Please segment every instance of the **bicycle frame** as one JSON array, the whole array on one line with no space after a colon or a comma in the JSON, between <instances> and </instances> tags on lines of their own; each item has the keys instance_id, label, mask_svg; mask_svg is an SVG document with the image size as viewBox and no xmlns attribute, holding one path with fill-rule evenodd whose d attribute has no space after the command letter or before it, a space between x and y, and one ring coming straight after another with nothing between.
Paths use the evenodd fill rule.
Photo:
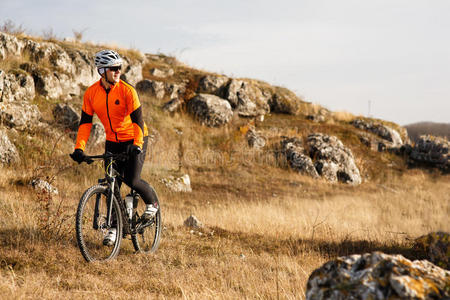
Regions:
<instances>
[{"instance_id":1,"label":"bicycle frame","mask_svg":"<svg viewBox=\"0 0 450 300\"><path fill-rule=\"evenodd\" d=\"M99 184L104 184L105 182L108 186L107 204L108 206L107 211L106 222L107 228L111 227L112 220L111 219L113 204L113 198L115 194L116 184L117 178L121 179L123 182L123 178L117 172L114 168L113 165L115 161L113 153L108 152L102 155L89 156L90 159L97 158L103 158L105 161L105 167L106 169L105 174L105 178L97 180ZM96 198L94 212L93 225L93 229L97 230L98 226L99 208L100 197L99 194Z\"/></svg>"}]
</instances>

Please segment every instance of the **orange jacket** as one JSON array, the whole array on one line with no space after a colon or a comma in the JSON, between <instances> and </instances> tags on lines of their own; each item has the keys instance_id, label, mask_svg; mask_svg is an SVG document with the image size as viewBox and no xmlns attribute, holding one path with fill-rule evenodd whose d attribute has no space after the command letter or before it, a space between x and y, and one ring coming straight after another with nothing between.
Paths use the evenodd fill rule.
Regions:
<instances>
[{"instance_id":1,"label":"orange jacket","mask_svg":"<svg viewBox=\"0 0 450 300\"><path fill-rule=\"evenodd\" d=\"M84 151L90 132L92 125L92 118L94 113L98 116L105 129L106 135L106 140L114 142L122 142L134 140L134 144L142 148L143 144L143 137L148 135L147 127L143 120L141 105L136 90L129 84L121 80L106 91L100 80L87 89L84 95L81 120L79 125L75 149L80 149Z\"/></svg>"}]
</instances>

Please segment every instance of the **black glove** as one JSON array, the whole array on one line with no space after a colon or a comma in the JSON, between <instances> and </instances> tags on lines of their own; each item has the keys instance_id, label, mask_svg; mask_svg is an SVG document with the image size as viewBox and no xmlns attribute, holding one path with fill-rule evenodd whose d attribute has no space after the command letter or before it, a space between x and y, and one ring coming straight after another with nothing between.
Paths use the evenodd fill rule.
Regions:
<instances>
[{"instance_id":1,"label":"black glove","mask_svg":"<svg viewBox=\"0 0 450 300\"><path fill-rule=\"evenodd\" d=\"M129 157L130 156L134 156L141 153L142 151L140 147L136 145L132 144L130 144L129 146L128 144L126 151Z\"/></svg>"},{"instance_id":2,"label":"black glove","mask_svg":"<svg viewBox=\"0 0 450 300\"><path fill-rule=\"evenodd\" d=\"M85 161L88 163L90 163L94 160L90 159L86 159L86 155L85 155L83 150L79 149L75 149L73 153L71 154L70 155L71 158L79 164Z\"/></svg>"}]
</instances>

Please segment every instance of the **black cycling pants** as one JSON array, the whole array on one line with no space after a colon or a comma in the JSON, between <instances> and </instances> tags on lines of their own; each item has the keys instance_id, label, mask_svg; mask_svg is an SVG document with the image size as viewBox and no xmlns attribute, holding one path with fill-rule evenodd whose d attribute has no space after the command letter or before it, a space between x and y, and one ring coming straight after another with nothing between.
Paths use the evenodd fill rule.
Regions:
<instances>
[{"instance_id":1,"label":"black cycling pants","mask_svg":"<svg viewBox=\"0 0 450 300\"><path fill-rule=\"evenodd\" d=\"M124 182L132 189L138 192L143 199L146 204L152 204L156 203L157 198L156 193L152 187L145 181L140 177L145 159L147 151L148 141L148 136L144 138L144 142L142 152L139 154L130 156L128 160L124 162L116 162L115 168L121 175L124 179ZM128 145L133 144L133 140L125 142L116 142L106 141L105 148L105 152L118 153L122 153L126 151ZM121 182L118 182L120 187Z\"/></svg>"}]
</instances>

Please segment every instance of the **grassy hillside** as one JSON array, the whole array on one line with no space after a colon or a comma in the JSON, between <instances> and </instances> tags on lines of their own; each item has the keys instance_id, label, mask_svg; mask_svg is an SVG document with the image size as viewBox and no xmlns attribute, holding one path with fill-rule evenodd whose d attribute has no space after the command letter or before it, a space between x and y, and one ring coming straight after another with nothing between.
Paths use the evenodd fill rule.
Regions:
<instances>
[{"instance_id":1,"label":"grassy hillside","mask_svg":"<svg viewBox=\"0 0 450 300\"><path fill-rule=\"evenodd\" d=\"M144 117L154 135L142 176L155 187L160 197L164 227L160 248L154 255L134 254L131 240L124 240L118 259L107 263L85 263L76 245L75 230L75 214L79 199L85 189L96 183L103 171L100 165L79 165L68 159L74 143L67 132L57 131L53 133L40 129L29 132L17 132L9 135L20 152L21 162L16 165L2 167L0 174L0 299L23 298L116 298L120 299L139 298L233 299L240 298L275 299L304 299L307 278L316 267L337 256L375 251L402 254L411 259L424 258L425 254L412 248L412 240L416 237L437 230L449 231L450 189L448 177L436 172L407 168L402 158L386 152L382 153L369 151L361 144L355 128L348 124L348 114L336 114L330 121L319 123L309 121L302 116L271 114L262 122L238 118L222 128L209 128L201 126L182 110L174 114L165 114L160 107L167 99L158 100L148 95L141 95ZM364 179L364 183L357 187L343 184L332 184L297 174L275 159L274 147L282 136L304 136L312 131L336 135L351 149ZM169 190L160 182L163 177L190 174L193 193L176 193ZM261 150L250 150L244 135L249 122L267 137L268 145ZM31 189L28 183L35 177L46 179L59 190L58 196ZM51 112L55 101L37 97L34 101L39 107L46 122L54 124ZM194 77L206 73L174 62L172 57L166 59L177 75L183 72ZM191 214L195 214L206 227L198 231L183 227L183 221ZM144 74L158 63L162 60L154 60L144 67ZM102 153L102 148L89 147L87 153ZM81 98L71 103L80 109Z\"/></svg>"}]
</instances>

